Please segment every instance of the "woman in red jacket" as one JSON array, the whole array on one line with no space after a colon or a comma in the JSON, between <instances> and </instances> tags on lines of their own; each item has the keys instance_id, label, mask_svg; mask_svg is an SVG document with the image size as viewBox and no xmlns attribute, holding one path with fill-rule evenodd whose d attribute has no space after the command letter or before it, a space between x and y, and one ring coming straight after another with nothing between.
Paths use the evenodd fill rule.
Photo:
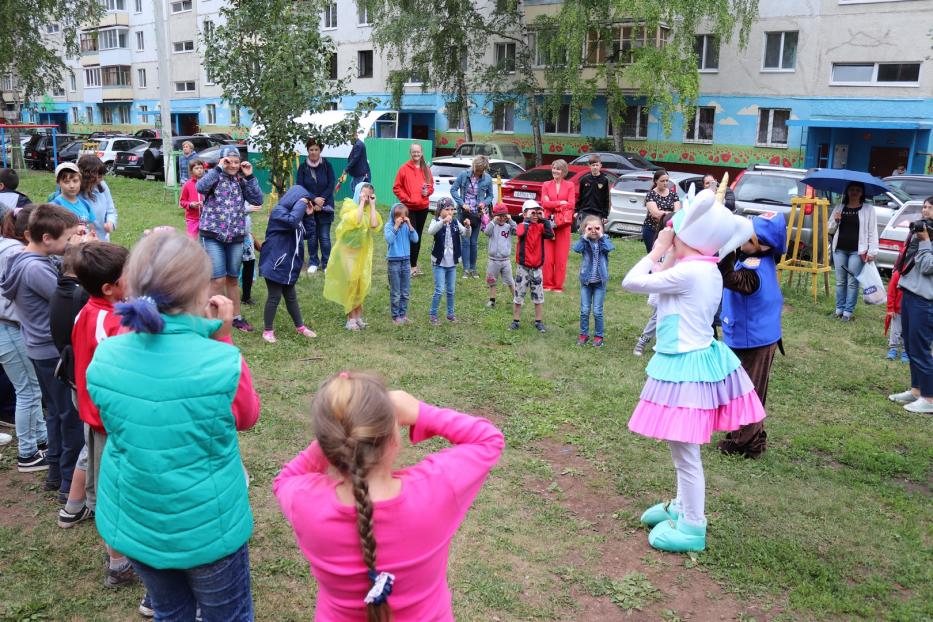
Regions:
<instances>
[{"instance_id":1,"label":"woman in red jacket","mask_svg":"<svg viewBox=\"0 0 933 622\"><path fill-rule=\"evenodd\" d=\"M429 167L423 157L423 151L420 144L414 143L410 146L410 160L401 166L397 174L393 188L394 195L407 207L415 230L418 234L418 242L410 242L410 263L412 276L418 276L424 274L417 267L423 228L428 216L429 198L434 191L433 178Z\"/></svg>"},{"instance_id":2,"label":"woman in red jacket","mask_svg":"<svg viewBox=\"0 0 933 622\"><path fill-rule=\"evenodd\" d=\"M576 201L576 187L573 182L566 180L568 166L565 160L559 159L553 162L551 168L553 179L543 184L542 193L542 205L546 217L552 221L555 235L554 239L545 241L545 253L543 269L544 290L563 292L567 261L570 249L571 231L571 224L573 220Z\"/></svg>"}]
</instances>

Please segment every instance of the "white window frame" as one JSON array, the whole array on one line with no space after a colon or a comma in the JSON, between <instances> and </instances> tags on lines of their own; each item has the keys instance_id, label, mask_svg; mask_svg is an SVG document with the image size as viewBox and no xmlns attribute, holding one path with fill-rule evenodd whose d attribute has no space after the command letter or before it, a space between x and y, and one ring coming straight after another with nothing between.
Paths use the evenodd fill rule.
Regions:
<instances>
[{"instance_id":1,"label":"white window frame","mask_svg":"<svg viewBox=\"0 0 933 622\"><path fill-rule=\"evenodd\" d=\"M517 45L513 42L496 42L494 45L494 50L495 66L500 68L500 64L504 64L511 60L512 69L505 72L510 75L514 74L517 63ZM500 59L500 50L502 52L502 56ZM512 54L508 54L510 50Z\"/></svg>"},{"instance_id":2,"label":"white window frame","mask_svg":"<svg viewBox=\"0 0 933 622\"><path fill-rule=\"evenodd\" d=\"M567 114L568 124L567 131L562 131L559 126L560 120L560 113L558 113L558 119L554 121L555 131L549 133L546 128L549 122L545 121L543 125L543 133L547 135L579 136L582 131L582 117L579 117L577 121L578 125L575 129L572 124L572 111L569 103L562 103L561 109L566 106L568 109L568 116Z\"/></svg>"},{"instance_id":3,"label":"white window frame","mask_svg":"<svg viewBox=\"0 0 933 622\"><path fill-rule=\"evenodd\" d=\"M60 25L56 22L54 23L50 23L46 25L46 34L58 34L60 31Z\"/></svg>"},{"instance_id":4,"label":"white window frame","mask_svg":"<svg viewBox=\"0 0 933 622\"><path fill-rule=\"evenodd\" d=\"M915 62L866 62L862 63L856 62L850 62L832 63L830 69L829 86L836 86L865 87L894 87L919 88L920 84L920 78L919 73L917 82L900 82L878 81L878 74L880 65L910 65L917 64L922 72L923 63L919 61ZM871 81L834 81L833 77L834 71L837 66L868 66L873 65L872 76Z\"/></svg>"},{"instance_id":5,"label":"white window frame","mask_svg":"<svg viewBox=\"0 0 933 622\"><path fill-rule=\"evenodd\" d=\"M77 92L77 82L75 74L72 71L69 75L69 92Z\"/></svg>"},{"instance_id":6,"label":"white window frame","mask_svg":"<svg viewBox=\"0 0 933 622\"><path fill-rule=\"evenodd\" d=\"M190 53L195 51L195 46L193 40L184 40L182 41L177 41L173 42L173 54L177 54ZM181 49L178 47L181 46Z\"/></svg>"},{"instance_id":7,"label":"white window frame","mask_svg":"<svg viewBox=\"0 0 933 622\"><path fill-rule=\"evenodd\" d=\"M240 108L236 106L229 106L230 114L230 124L234 126L239 126L241 122L241 115Z\"/></svg>"},{"instance_id":8,"label":"white window frame","mask_svg":"<svg viewBox=\"0 0 933 622\"><path fill-rule=\"evenodd\" d=\"M785 31L768 31L764 32L761 66L760 71L764 73L792 73L796 71L796 64L799 57L800 35L799 30L789 30ZM767 56L767 49L768 35L773 35L780 34L780 52L777 67L766 67L765 64ZM783 68L784 44L787 33L797 33L797 42L794 53L794 66L791 68Z\"/></svg>"},{"instance_id":9,"label":"white window frame","mask_svg":"<svg viewBox=\"0 0 933 622\"><path fill-rule=\"evenodd\" d=\"M206 104L206 123L209 125L217 125L217 111L216 104Z\"/></svg>"},{"instance_id":10,"label":"white window frame","mask_svg":"<svg viewBox=\"0 0 933 622\"><path fill-rule=\"evenodd\" d=\"M137 68L137 88L143 89L148 87L147 79L147 75L146 68Z\"/></svg>"},{"instance_id":11,"label":"white window frame","mask_svg":"<svg viewBox=\"0 0 933 622\"><path fill-rule=\"evenodd\" d=\"M321 30L327 31L336 29L338 25L337 12L337 2L330 2L325 5L321 24L322 24Z\"/></svg>"},{"instance_id":12,"label":"white window frame","mask_svg":"<svg viewBox=\"0 0 933 622\"><path fill-rule=\"evenodd\" d=\"M57 84L52 87L52 97L63 97L67 94L62 84Z\"/></svg>"},{"instance_id":13,"label":"white window frame","mask_svg":"<svg viewBox=\"0 0 933 622\"><path fill-rule=\"evenodd\" d=\"M721 45L717 51L717 63L716 67L706 67L707 57L711 42L717 42L718 46L718 37L713 34L700 34L695 36L703 39L703 44L701 56L698 60L698 69L699 73L719 73L719 63L721 48Z\"/></svg>"},{"instance_id":14,"label":"white window frame","mask_svg":"<svg viewBox=\"0 0 933 622\"><path fill-rule=\"evenodd\" d=\"M174 15L186 12L189 12L193 10L193 0L175 0L170 3L170 14Z\"/></svg>"},{"instance_id":15,"label":"white window frame","mask_svg":"<svg viewBox=\"0 0 933 622\"><path fill-rule=\"evenodd\" d=\"M136 51L145 51L145 38L144 31L140 30L141 31L136 31L135 35L136 41Z\"/></svg>"},{"instance_id":16,"label":"white window frame","mask_svg":"<svg viewBox=\"0 0 933 622\"><path fill-rule=\"evenodd\" d=\"M113 124L113 109L109 106L101 106L101 122L104 124Z\"/></svg>"},{"instance_id":17,"label":"white window frame","mask_svg":"<svg viewBox=\"0 0 933 622\"><path fill-rule=\"evenodd\" d=\"M121 28L113 28L109 29L100 30L98 36L98 51L120 49L127 49L128 42L127 38L128 30ZM121 33L123 37L123 46L120 45ZM109 40L114 38L115 41Z\"/></svg>"},{"instance_id":18,"label":"white window frame","mask_svg":"<svg viewBox=\"0 0 933 622\"><path fill-rule=\"evenodd\" d=\"M146 122L146 117L149 116L142 113L148 113L148 105L139 105L138 108L138 113L143 122Z\"/></svg>"},{"instance_id":19,"label":"white window frame","mask_svg":"<svg viewBox=\"0 0 933 622\"><path fill-rule=\"evenodd\" d=\"M647 134L649 122L650 112L647 105L641 104L637 104L627 106L626 117L627 122L628 116L634 109L635 120L636 135L631 135L625 134L625 128L623 128L623 138L634 140L647 140ZM607 114L606 127L606 134L609 139L613 137L611 120Z\"/></svg>"},{"instance_id":20,"label":"white window frame","mask_svg":"<svg viewBox=\"0 0 933 622\"><path fill-rule=\"evenodd\" d=\"M94 123L94 107L92 106L86 106L85 109L85 113L86 111L87 118L86 122L90 124Z\"/></svg>"},{"instance_id":21,"label":"white window frame","mask_svg":"<svg viewBox=\"0 0 933 622\"><path fill-rule=\"evenodd\" d=\"M72 119L72 123L80 123L80 108L77 106L72 106L71 109Z\"/></svg>"},{"instance_id":22,"label":"white window frame","mask_svg":"<svg viewBox=\"0 0 933 622\"><path fill-rule=\"evenodd\" d=\"M192 93L196 92L197 88L196 81L190 80L186 80L182 81L176 81L174 84L174 92L179 93ZM184 88L179 89L179 85L183 85ZM192 88L188 89L188 85L192 85Z\"/></svg>"},{"instance_id":23,"label":"white window frame","mask_svg":"<svg viewBox=\"0 0 933 622\"><path fill-rule=\"evenodd\" d=\"M462 107L456 102L447 102L445 112L447 120L447 132L464 132L464 124L462 112Z\"/></svg>"},{"instance_id":24,"label":"white window frame","mask_svg":"<svg viewBox=\"0 0 933 622\"><path fill-rule=\"evenodd\" d=\"M493 112L493 133L500 134L514 134L515 114L515 106L514 102L503 102L498 104L494 105ZM498 127L500 121L511 120L511 129L507 129ZM505 115L509 110L511 115ZM499 114L503 115L500 119ZM507 122L502 125L508 125Z\"/></svg>"},{"instance_id":25,"label":"white window frame","mask_svg":"<svg viewBox=\"0 0 933 622\"><path fill-rule=\"evenodd\" d=\"M785 108L759 108L758 122L756 126L756 146L776 148L788 148L789 138L789 125L787 131L787 138L784 143L776 142L773 141L773 130L774 114L776 111L787 112L789 122L791 114L791 109ZM760 127L762 114L768 114L767 142L758 142L758 128Z\"/></svg>"},{"instance_id":26,"label":"white window frame","mask_svg":"<svg viewBox=\"0 0 933 622\"><path fill-rule=\"evenodd\" d=\"M687 138L687 131L688 127L685 122L682 142L694 144L712 144L715 139L715 126L716 122L715 113L715 107L711 106L696 106L693 120L693 128L694 138ZM713 110L713 119L711 124L712 134L709 139L704 139L698 138L700 127L700 116L702 110ZM756 130L757 133L757 125Z\"/></svg>"},{"instance_id":27,"label":"white window frame","mask_svg":"<svg viewBox=\"0 0 933 622\"><path fill-rule=\"evenodd\" d=\"M135 0L134 9L135 9L134 13L138 14L143 12L143 7L142 0Z\"/></svg>"},{"instance_id":28,"label":"white window frame","mask_svg":"<svg viewBox=\"0 0 933 622\"><path fill-rule=\"evenodd\" d=\"M358 27L372 27L372 22L371 18L369 14L368 8L360 6L358 1L357 6Z\"/></svg>"},{"instance_id":29,"label":"white window frame","mask_svg":"<svg viewBox=\"0 0 933 622\"><path fill-rule=\"evenodd\" d=\"M101 77L101 68L99 66L95 67L85 68L84 72L85 74L85 88L99 88L102 86Z\"/></svg>"},{"instance_id":30,"label":"white window frame","mask_svg":"<svg viewBox=\"0 0 933 622\"><path fill-rule=\"evenodd\" d=\"M125 0L103 0L104 7L107 12L126 11L126 5Z\"/></svg>"}]
</instances>

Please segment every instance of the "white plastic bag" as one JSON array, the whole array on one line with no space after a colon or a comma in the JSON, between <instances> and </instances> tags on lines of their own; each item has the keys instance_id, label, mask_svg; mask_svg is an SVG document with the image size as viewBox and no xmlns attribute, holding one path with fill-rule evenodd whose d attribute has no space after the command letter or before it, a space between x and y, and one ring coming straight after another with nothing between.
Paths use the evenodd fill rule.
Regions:
<instances>
[{"instance_id":1,"label":"white plastic bag","mask_svg":"<svg viewBox=\"0 0 933 622\"><path fill-rule=\"evenodd\" d=\"M865 304L876 305L887 303L887 294L879 272L874 262L866 262L857 277L856 277L863 289L863 300Z\"/></svg>"}]
</instances>

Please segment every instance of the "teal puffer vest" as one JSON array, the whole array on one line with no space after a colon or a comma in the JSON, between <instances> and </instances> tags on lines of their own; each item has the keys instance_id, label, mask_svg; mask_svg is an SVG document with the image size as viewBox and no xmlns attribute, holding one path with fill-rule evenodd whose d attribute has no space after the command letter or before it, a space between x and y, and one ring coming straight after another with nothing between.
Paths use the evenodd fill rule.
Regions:
<instances>
[{"instance_id":1,"label":"teal puffer vest","mask_svg":"<svg viewBox=\"0 0 933 622\"><path fill-rule=\"evenodd\" d=\"M237 550L251 537L253 522L231 406L241 373L241 357L237 347L208 338L220 325L220 321L187 315L165 316L165 328L160 334L126 333L101 342L88 369L87 382L91 398L98 407L108 438L103 454L97 488L96 527L106 543L131 558L160 569L184 569L215 561Z\"/></svg>"}]
</instances>

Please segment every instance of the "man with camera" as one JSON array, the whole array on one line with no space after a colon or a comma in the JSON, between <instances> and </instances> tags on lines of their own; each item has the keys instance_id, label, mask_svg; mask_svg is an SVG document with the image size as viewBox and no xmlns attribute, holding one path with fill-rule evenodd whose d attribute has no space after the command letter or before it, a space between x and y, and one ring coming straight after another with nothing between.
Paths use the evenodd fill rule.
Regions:
<instances>
[{"instance_id":1,"label":"man with camera","mask_svg":"<svg viewBox=\"0 0 933 622\"><path fill-rule=\"evenodd\" d=\"M906 391L890 395L889 399L904 406L905 410L916 413L933 414L933 334L933 247L930 236L933 231L933 195L924 201L921 219L912 223L905 248L894 267L900 276L898 286L902 290L901 317L903 339L910 363L911 379L911 388Z\"/></svg>"}]
</instances>

